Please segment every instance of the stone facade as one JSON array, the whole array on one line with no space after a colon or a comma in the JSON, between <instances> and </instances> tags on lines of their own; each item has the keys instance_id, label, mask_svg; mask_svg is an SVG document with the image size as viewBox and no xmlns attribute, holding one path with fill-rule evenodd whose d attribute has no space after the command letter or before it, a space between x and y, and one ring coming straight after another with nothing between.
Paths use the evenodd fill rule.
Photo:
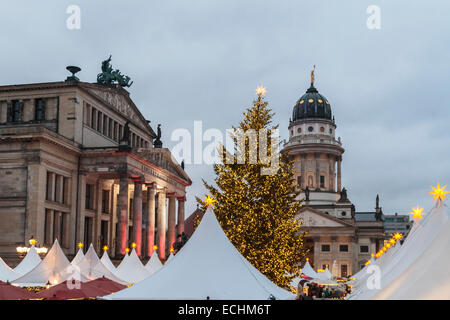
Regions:
<instances>
[{"instance_id":1,"label":"stone facade","mask_svg":"<svg viewBox=\"0 0 450 320\"><path fill-rule=\"evenodd\" d=\"M0 86L0 257L16 256L15 247L27 244L30 237L34 236L40 245L50 246L56 238L67 255L75 254L77 242L92 243L99 253L104 244L110 248L110 255L120 258L132 241L137 244L137 253L142 257L151 256L156 244L160 257L164 259L173 245L176 235L184 230L184 206L187 187L192 183L183 168L173 159L168 149L152 147L156 134L131 99L128 92L120 86L107 86L76 81Z\"/></svg>"}]
</instances>

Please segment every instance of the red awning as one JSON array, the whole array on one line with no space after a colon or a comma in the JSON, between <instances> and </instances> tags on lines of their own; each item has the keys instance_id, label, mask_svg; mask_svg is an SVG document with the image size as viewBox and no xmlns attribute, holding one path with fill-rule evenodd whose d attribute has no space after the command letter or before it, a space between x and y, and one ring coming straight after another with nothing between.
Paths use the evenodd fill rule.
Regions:
<instances>
[{"instance_id":1,"label":"red awning","mask_svg":"<svg viewBox=\"0 0 450 320\"><path fill-rule=\"evenodd\" d=\"M4 282L0 281L0 300L24 300L35 299L37 298L35 294L30 292L25 289L18 287L14 286L9 283Z\"/></svg>"},{"instance_id":2,"label":"red awning","mask_svg":"<svg viewBox=\"0 0 450 320\"><path fill-rule=\"evenodd\" d=\"M87 282L87 283L95 287L108 291L109 293L113 293L124 289L128 287L127 286L113 281L108 278L104 277Z\"/></svg>"},{"instance_id":3,"label":"red awning","mask_svg":"<svg viewBox=\"0 0 450 320\"><path fill-rule=\"evenodd\" d=\"M93 281L85 282L79 282L77 287L75 281L69 279L69 282L65 281L48 289L39 292L35 295L39 298L54 300L79 299L85 299L108 295L108 294L112 293L101 288L92 285L91 282Z\"/></svg>"}]
</instances>

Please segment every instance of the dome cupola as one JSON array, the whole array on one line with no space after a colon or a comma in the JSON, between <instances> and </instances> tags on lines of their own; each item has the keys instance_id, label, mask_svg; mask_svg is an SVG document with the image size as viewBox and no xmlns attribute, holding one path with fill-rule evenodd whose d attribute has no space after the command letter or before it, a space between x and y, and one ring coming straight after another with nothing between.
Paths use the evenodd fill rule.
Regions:
<instances>
[{"instance_id":1,"label":"dome cupola","mask_svg":"<svg viewBox=\"0 0 450 320\"><path fill-rule=\"evenodd\" d=\"M332 116L331 107L329 101L322 95L318 91L314 86L314 69L311 73L311 85L304 95L300 97L294 106L293 113L292 121L294 122L299 120L308 119L323 119L332 120Z\"/></svg>"}]
</instances>

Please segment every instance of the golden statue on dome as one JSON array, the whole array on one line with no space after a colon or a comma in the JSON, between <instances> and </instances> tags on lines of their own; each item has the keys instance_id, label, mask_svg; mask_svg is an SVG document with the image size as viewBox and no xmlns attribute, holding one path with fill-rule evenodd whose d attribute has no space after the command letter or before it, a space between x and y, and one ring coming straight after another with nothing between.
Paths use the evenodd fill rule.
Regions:
<instances>
[{"instance_id":1,"label":"golden statue on dome","mask_svg":"<svg viewBox=\"0 0 450 320\"><path fill-rule=\"evenodd\" d=\"M311 72L311 85L314 85L315 77L315 73L314 75L315 71L315 66L314 64L313 69Z\"/></svg>"}]
</instances>

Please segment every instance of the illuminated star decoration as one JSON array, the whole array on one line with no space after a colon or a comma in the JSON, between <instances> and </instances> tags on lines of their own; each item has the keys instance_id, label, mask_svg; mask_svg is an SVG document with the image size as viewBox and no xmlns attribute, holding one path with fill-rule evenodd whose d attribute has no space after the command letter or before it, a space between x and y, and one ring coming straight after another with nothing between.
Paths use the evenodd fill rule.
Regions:
<instances>
[{"instance_id":1,"label":"illuminated star decoration","mask_svg":"<svg viewBox=\"0 0 450 320\"><path fill-rule=\"evenodd\" d=\"M108 246L105 245L103 248L104 251L107 251L109 249Z\"/></svg>"},{"instance_id":2,"label":"illuminated star decoration","mask_svg":"<svg viewBox=\"0 0 450 320\"><path fill-rule=\"evenodd\" d=\"M214 204L216 201L212 195L212 197L208 194L206 198L202 201L207 209L209 207L211 206L214 206Z\"/></svg>"},{"instance_id":3,"label":"illuminated star decoration","mask_svg":"<svg viewBox=\"0 0 450 320\"><path fill-rule=\"evenodd\" d=\"M422 215L426 213L423 212L423 208L419 208L419 206L416 206L418 207L412 209L412 210L413 211L408 213L413 215L412 218L414 219L418 219L418 220L422 219Z\"/></svg>"},{"instance_id":4,"label":"illuminated star decoration","mask_svg":"<svg viewBox=\"0 0 450 320\"><path fill-rule=\"evenodd\" d=\"M260 85L260 87L259 85L256 89L256 94L259 96L264 96L266 93L266 88Z\"/></svg>"},{"instance_id":5,"label":"illuminated star decoration","mask_svg":"<svg viewBox=\"0 0 450 320\"><path fill-rule=\"evenodd\" d=\"M445 191L446 185L441 188L440 183L438 183L436 188L432 186L429 186L435 191L431 191L428 193L433 195L433 200L437 200L444 201L442 200L446 199L446 194L450 193L449 191Z\"/></svg>"},{"instance_id":6,"label":"illuminated star decoration","mask_svg":"<svg viewBox=\"0 0 450 320\"><path fill-rule=\"evenodd\" d=\"M83 248L84 244L81 242L80 242L77 244L78 248Z\"/></svg>"},{"instance_id":7,"label":"illuminated star decoration","mask_svg":"<svg viewBox=\"0 0 450 320\"><path fill-rule=\"evenodd\" d=\"M401 240L403 237L403 235L399 233L395 233L393 237L395 240Z\"/></svg>"}]
</instances>

